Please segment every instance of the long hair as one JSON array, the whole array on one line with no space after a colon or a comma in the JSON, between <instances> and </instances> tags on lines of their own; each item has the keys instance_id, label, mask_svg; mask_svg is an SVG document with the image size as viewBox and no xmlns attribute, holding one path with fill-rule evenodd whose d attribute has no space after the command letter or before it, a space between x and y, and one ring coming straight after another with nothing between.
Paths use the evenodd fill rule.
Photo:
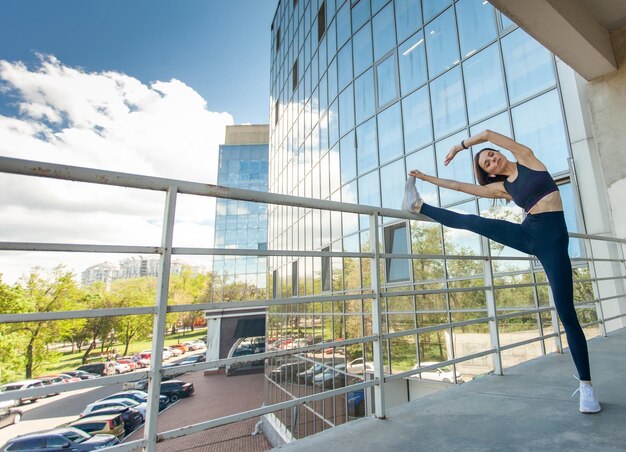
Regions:
<instances>
[{"instance_id":1,"label":"long hair","mask_svg":"<svg viewBox=\"0 0 626 452\"><path fill-rule=\"evenodd\" d=\"M507 179L507 175L495 175L494 177L490 177L488 172L483 169L479 164L479 157L482 152L490 150L495 152L499 152L498 150L491 148L482 148L474 157L474 170L477 182L482 186L492 183L497 182L504 181Z\"/></svg>"}]
</instances>

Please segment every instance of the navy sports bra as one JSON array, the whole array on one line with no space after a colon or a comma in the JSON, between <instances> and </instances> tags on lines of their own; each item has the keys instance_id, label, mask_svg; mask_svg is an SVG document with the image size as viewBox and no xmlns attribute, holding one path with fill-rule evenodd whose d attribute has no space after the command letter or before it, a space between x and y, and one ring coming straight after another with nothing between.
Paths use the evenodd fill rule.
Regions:
<instances>
[{"instance_id":1,"label":"navy sports bra","mask_svg":"<svg viewBox=\"0 0 626 452\"><path fill-rule=\"evenodd\" d=\"M504 184L505 189L509 193L516 205L520 206L528 213L535 204L548 194L558 190L558 188L548 171L544 171L532 170L517 162L518 176L514 181L510 182L505 179Z\"/></svg>"}]
</instances>

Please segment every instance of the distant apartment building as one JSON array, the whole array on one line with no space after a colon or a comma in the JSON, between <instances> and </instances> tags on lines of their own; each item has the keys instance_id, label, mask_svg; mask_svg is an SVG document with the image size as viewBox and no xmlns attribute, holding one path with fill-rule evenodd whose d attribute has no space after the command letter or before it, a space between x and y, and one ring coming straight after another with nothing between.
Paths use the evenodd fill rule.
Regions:
<instances>
[{"instance_id":1,"label":"distant apartment building","mask_svg":"<svg viewBox=\"0 0 626 452\"><path fill-rule=\"evenodd\" d=\"M108 284L117 279L127 279L145 277L158 277L159 257L153 257L133 256L120 261L117 265L109 262L99 263L88 268L81 273L81 285L86 286L96 282L102 282ZM184 268L191 268L194 274L204 270L200 267L194 266L181 261L173 261L171 264L171 274L180 274Z\"/></svg>"},{"instance_id":2,"label":"distant apartment building","mask_svg":"<svg viewBox=\"0 0 626 452\"><path fill-rule=\"evenodd\" d=\"M222 186L267 192L268 188L268 168L269 130L268 125L236 125L226 127L225 142L219 149L218 185ZM215 246L218 248L267 250L267 204L225 199L217 199L216 204L215 231ZM220 278L224 286L234 283L241 283L253 290L264 291L267 285L266 258L250 256L214 256L213 270L216 277ZM218 301L224 294L213 294Z\"/></svg>"},{"instance_id":3,"label":"distant apartment building","mask_svg":"<svg viewBox=\"0 0 626 452\"><path fill-rule=\"evenodd\" d=\"M86 286L98 282L104 283L108 285L110 282L118 278L119 270L118 266L109 262L104 262L92 266L88 268L81 273L81 285Z\"/></svg>"}]
</instances>

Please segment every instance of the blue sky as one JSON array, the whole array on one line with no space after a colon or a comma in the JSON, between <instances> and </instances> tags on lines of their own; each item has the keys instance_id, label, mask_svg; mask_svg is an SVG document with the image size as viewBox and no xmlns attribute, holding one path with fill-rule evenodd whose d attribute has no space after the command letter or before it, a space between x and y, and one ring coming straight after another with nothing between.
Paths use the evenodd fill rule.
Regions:
<instances>
[{"instance_id":1,"label":"blue sky","mask_svg":"<svg viewBox=\"0 0 626 452\"><path fill-rule=\"evenodd\" d=\"M270 28L277 1L273 0L54 0L0 0L0 156L210 183L216 183L219 146L223 142L226 125L269 122ZM163 204L161 194L127 190L0 174L0 241L71 243L93 243L154 246L159 243ZM176 213L175 246L212 247L215 200L200 197L181 197ZM63 262L77 274L89 266L107 260L115 262L125 256L111 255L0 252L0 277L11 283L37 265L49 269Z\"/></svg>"},{"instance_id":2,"label":"blue sky","mask_svg":"<svg viewBox=\"0 0 626 452\"><path fill-rule=\"evenodd\" d=\"M35 52L53 55L66 65L92 71L116 70L136 78L145 83L157 80L165 81L175 77L194 89L207 101L209 110L230 112L236 123L266 123L268 119L270 26L276 6L275 0L114 0L100 1L70 0L1 0L0 5L0 59L30 63L36 62ZM0 114L7 114L7 100L0 102Z\"/></svg>"}]
</instances>

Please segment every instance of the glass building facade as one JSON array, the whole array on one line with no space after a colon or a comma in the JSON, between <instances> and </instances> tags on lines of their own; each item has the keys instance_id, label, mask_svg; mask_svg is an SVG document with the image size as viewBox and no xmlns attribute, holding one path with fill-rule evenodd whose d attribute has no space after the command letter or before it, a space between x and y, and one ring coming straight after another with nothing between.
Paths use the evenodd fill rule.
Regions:
<instances>
[{"instance_id":1,"label":"glass building facade","mask_svg":"<svg viewBox=\"0 0 626 452\"><path fill-rule=\"evenodd\" d=\"M577 191L570 180L569 160L571 153L555 56L483 0L280 0L272 25L269 191L277 193L399 209L407 172L414 168L439 177L474 183L472 159L479 146L459 154L448 167L442 163L450 147L487 128L512 137L533 149L559 185L570 231L578 231L580 222ZM269 209L269 249L292 250L369 251L369 217L359 215L271 205ZM360 301L345 301L271 307L268 316L268 342L308 344L371 335L369 305ZM370 288L369 260L356 258L272 257L269 262L274 297L358 293ZM393 253L479 255L490 251L502 256L519 254L492 242L488 251L478 236L427 222L380 218L383 252ZM485 294L457 292L387 297L383 317L385 331L394 331L474 318L485 306ZM383 270L383 290L390 292L448 289L484 285L483 265L480 261L433 259L389 259ZM372 359L371 346L354 345L328 354L308 356L305 363L278 361L268 363L268 400L275 402L314 392L299 377L274 371L285 363L299 369L322 361L366 378L364 370ZM450 331L389 340L384 349L386 373L410 370L421 363L442 361L465 354L459 337ZM362 414L347 395L285 414L281 419L293 436L302 437ZM461 212L520 221L524 212L512 204L497 203L418 181L418 188L426 202ZM498 293L498 306L505 310L525 306L548 306L547 288ZM494 275L497 283L512 278L534 278L538 263L509 261ZM540 331L551 323L549 314L529 317L523 327L502 321L503 332ZM468 379L494 369L488 358L465 366L463 372ZM569 250L574 258L584 252L574 239Z\"/></svg>"},{"instance_id":2,"label":"glass building facade","mask_svg":"<svg viewBox=\"0 0 626 452\"><path fill-rule=\"evenodd\" d=\"M267 126L238 126L227 126L226 137L226 144L220 145L219 152L218 185L222 186L268 192L268 137ZM215 247L230 249L254 249L263 250L267 249L267 208L266 204L224 199L216 199L215 231ZM257 291L264 295L267 281L267 258L248 256L214 256L213 269L215 276L221 279L221 288L233 287L234 282L240 289L244 283L253 293ZM224 294L213 294L216 299L234 292L226 290Z\"/></svg>"}]
</instances>

